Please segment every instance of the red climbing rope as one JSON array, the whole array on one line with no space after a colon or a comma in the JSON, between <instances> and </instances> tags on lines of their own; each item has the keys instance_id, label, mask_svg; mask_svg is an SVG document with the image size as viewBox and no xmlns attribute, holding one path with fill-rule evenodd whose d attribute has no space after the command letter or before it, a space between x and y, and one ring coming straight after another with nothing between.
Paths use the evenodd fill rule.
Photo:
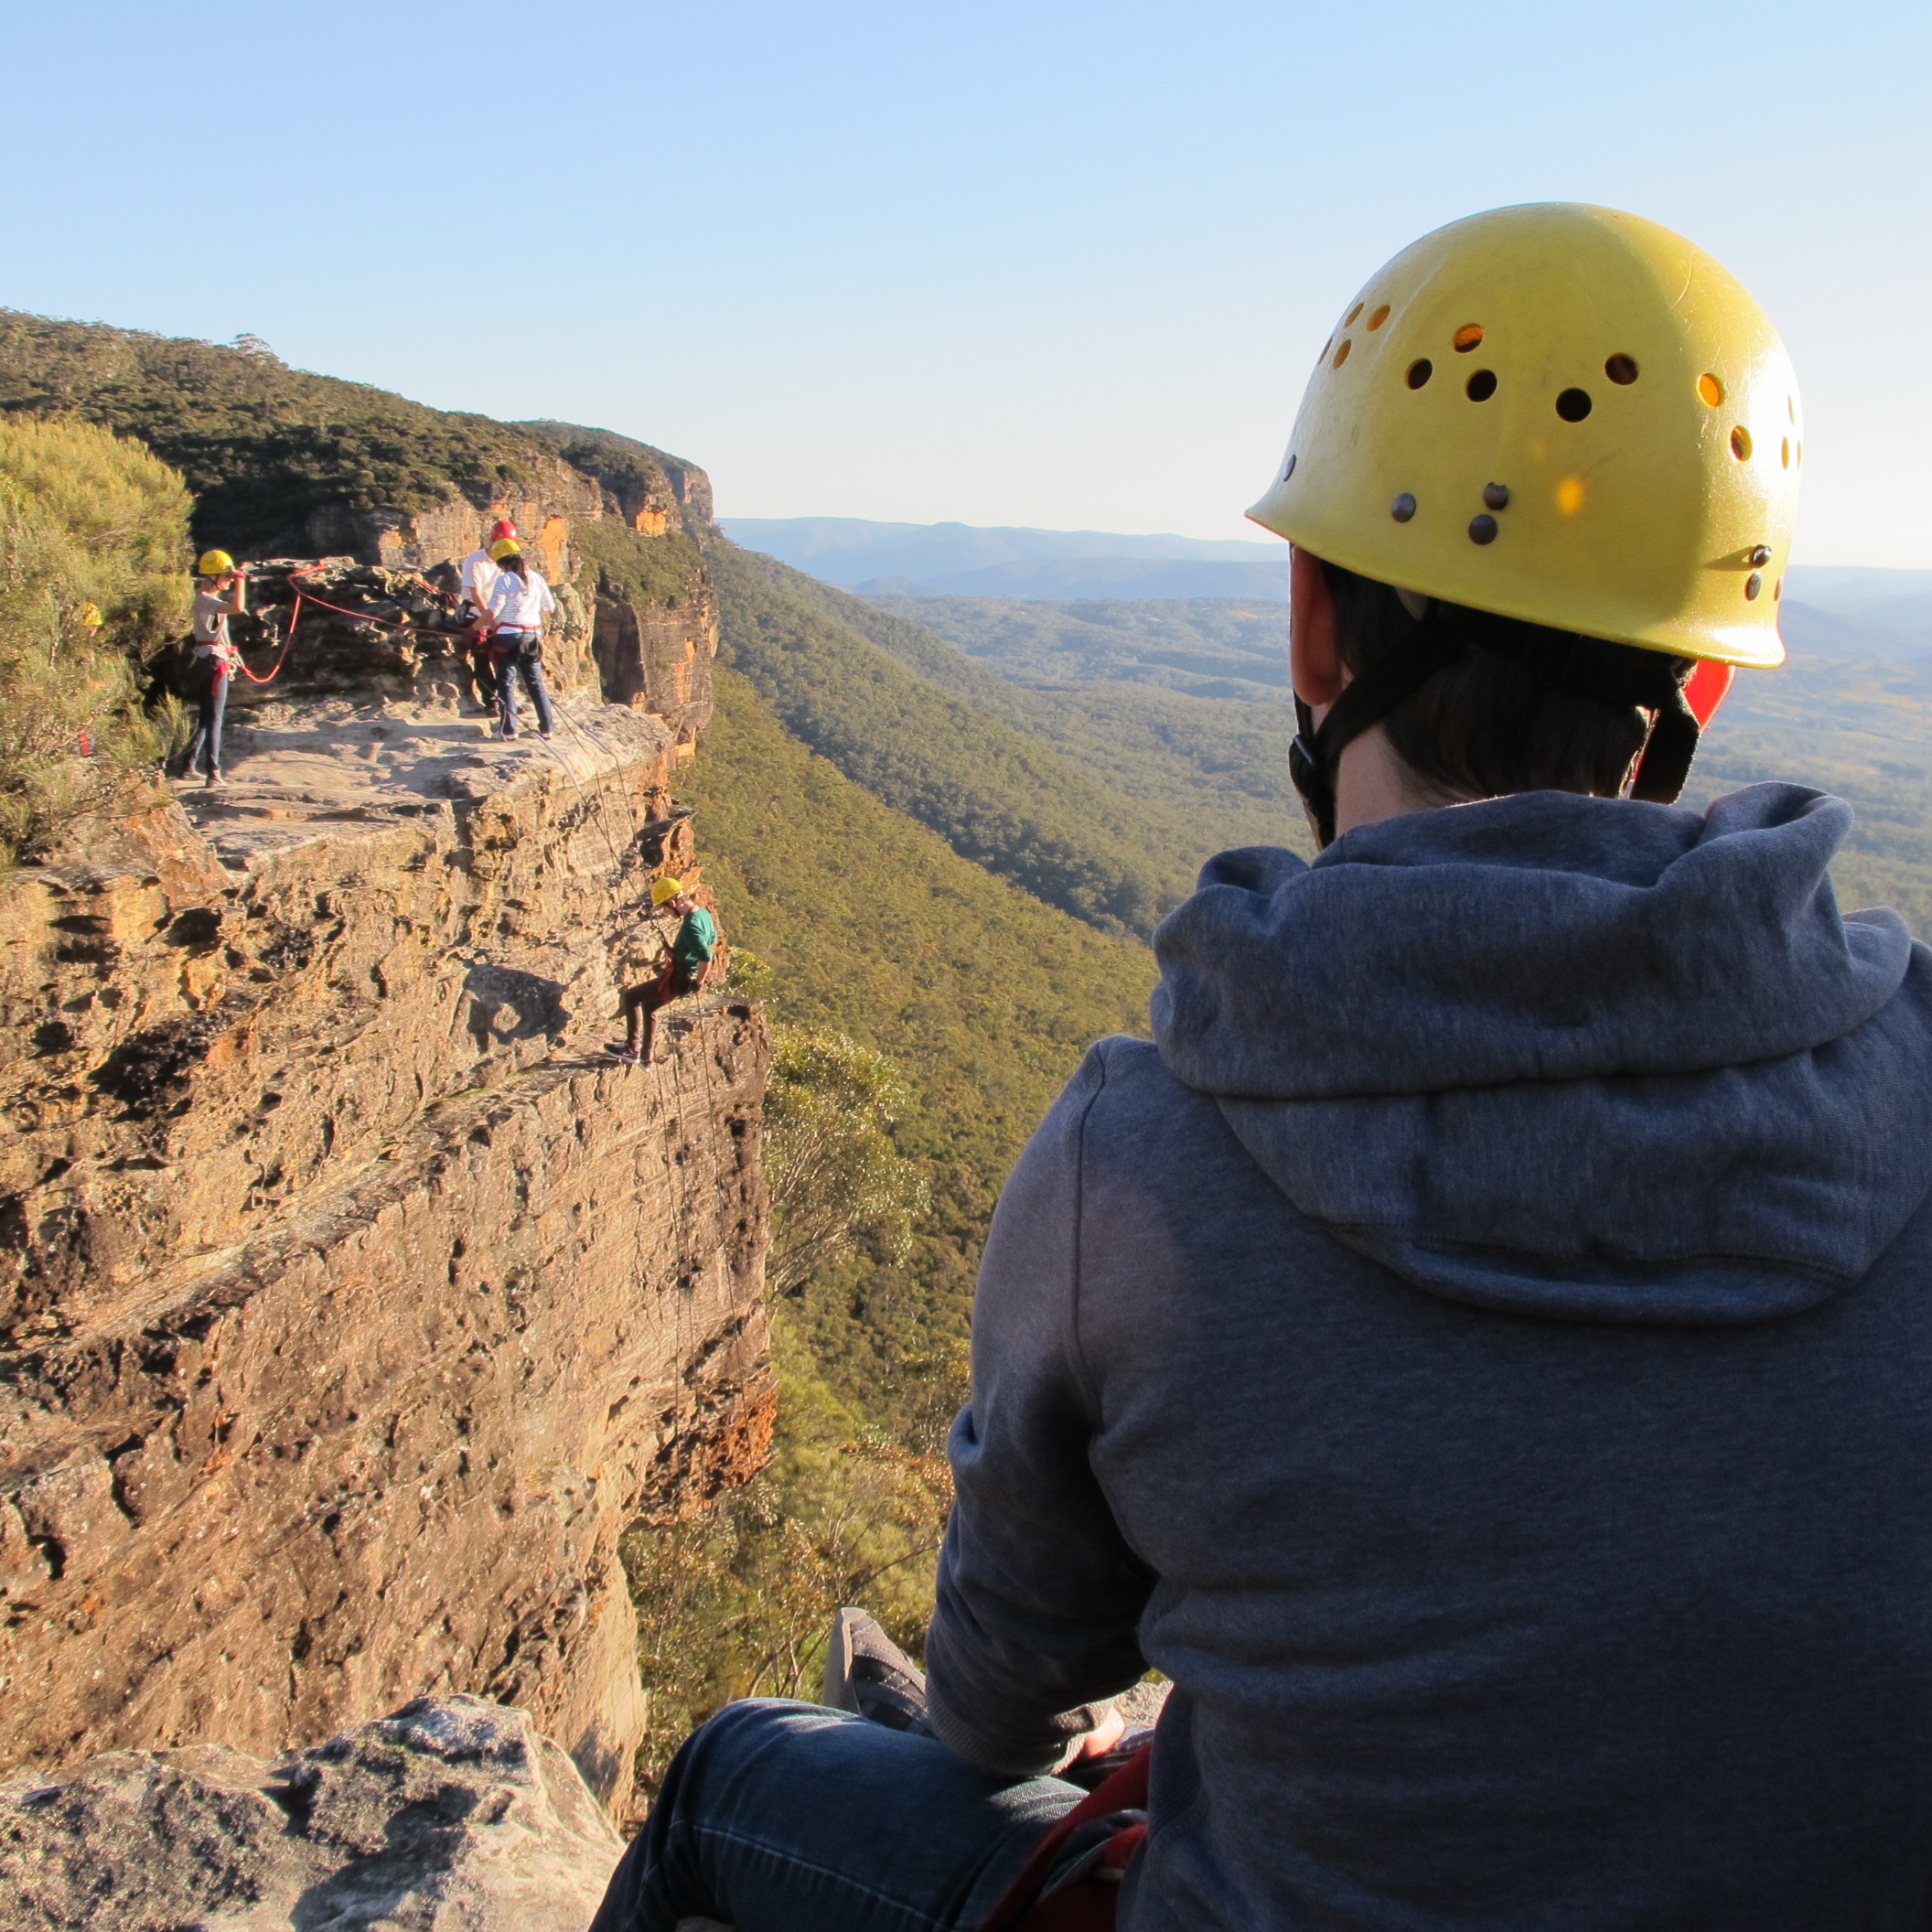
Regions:
<instances>
[{"instance_id":1,"label":"red climbing rope","mask_svg":"<svg viewBox=\"0 0 1932 1932\"><path fill-rule=\"evenodd\" d=\"M266 674L259 675L249 668L238 649L232 662L250 680L260 684L271 683L279 673L285 660L294 637L296 621L299 617L302 596L297 592L287 629L284 635L274 665Z\"/></svg>"},{"instance_id":2,"label":"red climbing rope","mask_svg":"<svg viewBox=\"0 0 1932 1932\"><path fill-rule=\"evenodd\" d=\"M290 571L287 580L295 594L291 614L274 665L266 674L256 674L236 653L237 667L252 682L262 684L272 682L283 668L295 635L305 600L316 606L379 628L403 633L413 632L449 639L463 634L391 619L334 605L302 588L299 581L322 566L318 564Z\"/></svg>"}]
</instances>

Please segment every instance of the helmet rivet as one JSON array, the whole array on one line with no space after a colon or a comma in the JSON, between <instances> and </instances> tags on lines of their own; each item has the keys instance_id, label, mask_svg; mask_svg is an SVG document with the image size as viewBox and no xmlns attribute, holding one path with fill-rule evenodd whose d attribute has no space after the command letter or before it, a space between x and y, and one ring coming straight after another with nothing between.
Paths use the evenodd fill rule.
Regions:
<instances>
[{"instance_id":1,"label":"helmet rivet","mask_svg":"<svg viewBox=\"0 0 1932 1932\"><path fill-rule=\"evenodd\" d=\"M1748 600L1755 600L1762 591L1763 576L1755 571L1747 579L1744 585L1744 595Z\"/></svg>"},{"instance_id":2,"label":"helmet rivet","mask_svg":"<svg viewBox=\"0 0 1932 1932\"><path fill-rule=\"evenodd\" d=\"M1508 486L1492 482L1485 486L1482 494L1484 503L1490 510L1500 510L1507 507L1510 499L1510 493Z\"/></svg>"},{"instance_id":3,"label":"helmet rivet","mask_svg":"<svg viewBox=\"0 0 1932 1932\"><path fill-rule=\"evenodd\" d=\"M1769 563L1772 553L1769 547L1760 543L1750 552L1747 561L1754 566L1762 566Z\"/></svg>"},{"instance_id":4,"label":"helmet rivet","mask_svg":"<svg viewBox=\"0 0 1932 1932\"><path fill-rule=\"evenodd\" d=\"M1471 541L1480 545L1487 545L1494 541L1498 533L1499 528L1495 517L1486 514L1479 514L1471 520L1467 530Z\"/></svg>"},{"instance_id":5,"label":"helmet rivet","mask_svg":"<svg viewBox=\"0 0 1932 1932\"><path fill-rule=\"evenodd\" d=\"M1406 523L1414 517L1417 508L1417 499L1411 494L1404 491L1394 498L1390 513L1398 523Z\"/></svg>"}]
</instances>

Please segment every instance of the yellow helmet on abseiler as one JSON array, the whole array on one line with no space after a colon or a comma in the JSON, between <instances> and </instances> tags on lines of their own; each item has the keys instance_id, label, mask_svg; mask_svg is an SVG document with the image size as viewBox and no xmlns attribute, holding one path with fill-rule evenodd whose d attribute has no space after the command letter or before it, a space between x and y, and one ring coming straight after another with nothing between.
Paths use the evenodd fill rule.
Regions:
<instances>
[{"instance_id":1,"label":"yellow helmet on abseiler","mask_svg":"<svg viewBox=\"0 0 1932 1932\"><path fill-rule=\"evenodd\" d=\"M197 574L206 576L219 576L232 571L235 566L233 557L224 550L210 548L202 553L198 561Z\"/></svg>"},{"instance_id":2,"label":"yellow helmet on abseiler","mask_svg":"<svg viewBox=\"0 0 1932 1932\"><path fill-rule=\"evenodd\" d=\"M1373 275L1346 309L1310 380L1283 462L1250 519L1328 562L1411 592L1530 623L1726 665L1769 667L1785 658L1776 619L1795 521L1803 424L1793 365L1768 318L1745 288L1709 254L1664 227L1611 209L1552 202L1494 209L1444 227L1415 242Z\"/></svg>"},{"instance_id":3,"label":"yellow helmet on abseiler","mask_svg":"<svg viewBox=\"0 0 1932 1932\"><path fill-rule=\"evenodd\" d=\"M507 556L521 554L521 545L512 538L501 538L490 544L488 553L492 561L499 563Z\"/></svg>"},{"instance_id":4,"label":"yellow helmet on abseiler","mask_svg":"<svg viewBox=\"0 0 1932 1932\"><path fill-rule=\"evenodd\" d=\"M684 889L682 880L673 876L663 876L654 881L651 890L651 902L654 909L660 908L672 899L682 895Z\"/></svg>"}]
</instances>

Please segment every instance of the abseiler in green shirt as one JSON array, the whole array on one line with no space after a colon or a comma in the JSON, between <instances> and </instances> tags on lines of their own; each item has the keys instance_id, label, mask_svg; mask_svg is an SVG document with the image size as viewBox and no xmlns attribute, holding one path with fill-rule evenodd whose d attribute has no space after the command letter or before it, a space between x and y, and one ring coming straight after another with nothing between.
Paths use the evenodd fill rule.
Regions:
<instances>
[{"instance_id":1,"label":"abseiler in green shirt","mask_svg":"<svg viewBox=\"0 0 1932 1932\"><path fill-rule=\"evenodd\" d=\"M694 980L714 955L718 936L715 922L709 911L699 906L684 917L672 941L671 950L682 977Z\"/></svg>"}]
</instances>

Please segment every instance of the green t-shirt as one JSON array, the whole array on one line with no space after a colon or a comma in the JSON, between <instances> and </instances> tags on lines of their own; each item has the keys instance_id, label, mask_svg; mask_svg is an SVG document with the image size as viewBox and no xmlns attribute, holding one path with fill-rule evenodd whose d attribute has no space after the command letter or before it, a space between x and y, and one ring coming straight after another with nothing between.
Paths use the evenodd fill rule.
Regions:
<instances>
[{"instance_id":1,"label":"green t-shirt","mask_svg":"<svg viewBox=\"0 0 1932 1932\"><path fill-rule=\"evenodd\" d=\"M696 907L682 919L671 944L671 953L687 973L693 974L712 959L717 943L717 928L712 915L702 907Z\"/></svg>"}]
</instances>

